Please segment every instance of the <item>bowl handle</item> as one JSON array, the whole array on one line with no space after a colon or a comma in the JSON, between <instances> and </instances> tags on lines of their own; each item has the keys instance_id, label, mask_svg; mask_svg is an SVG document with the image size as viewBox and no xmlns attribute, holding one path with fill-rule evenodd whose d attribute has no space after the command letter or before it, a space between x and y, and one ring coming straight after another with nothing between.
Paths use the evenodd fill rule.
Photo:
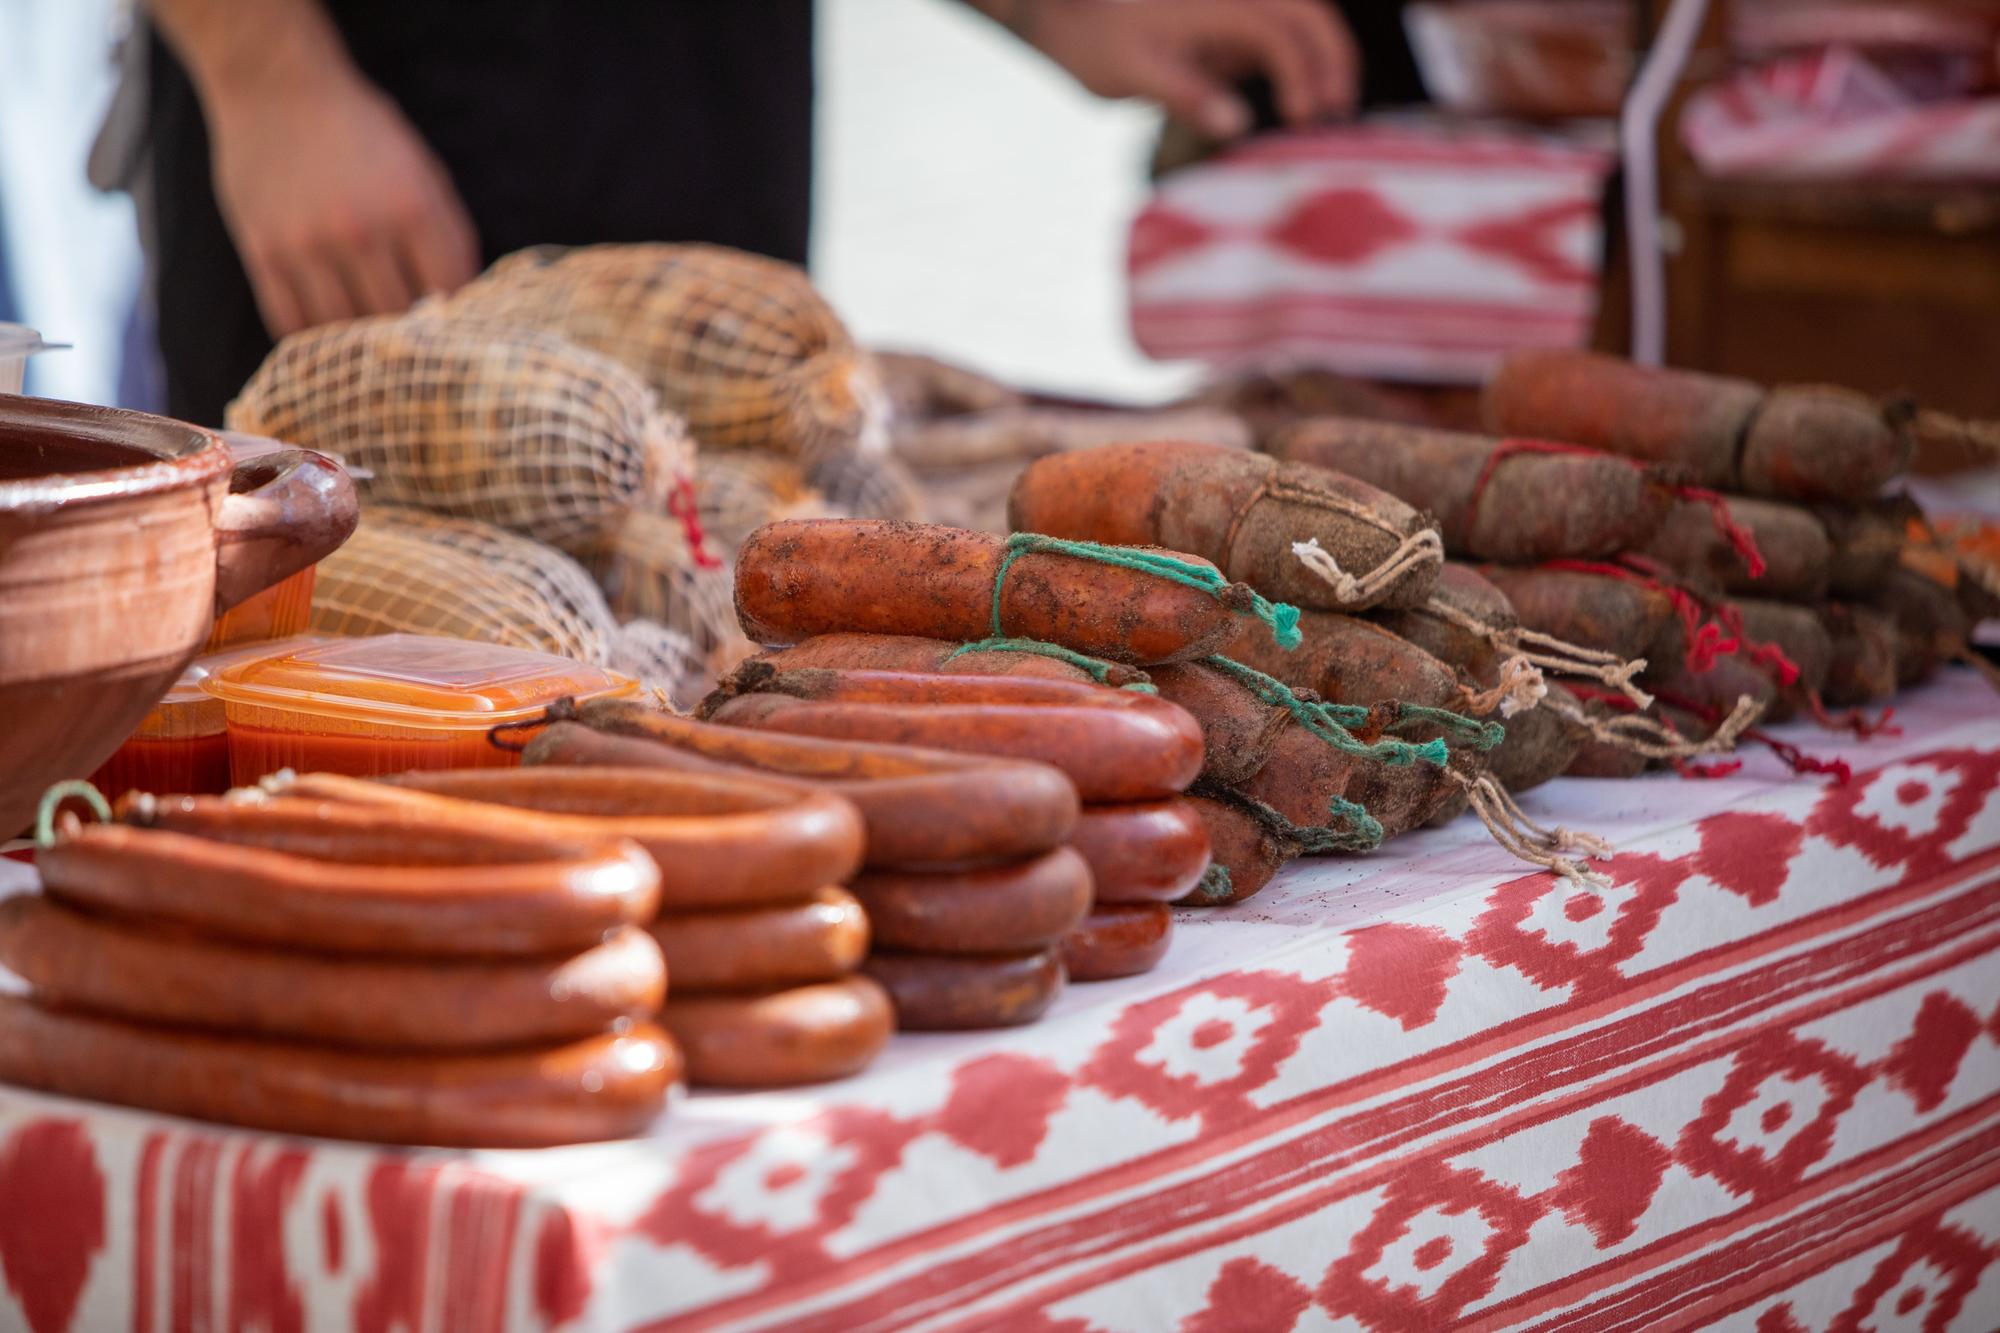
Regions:
<instances>
[{"instance_id":1,"label":"bowl handle","mask_svg":"<svg viewBox=\"0 0 2000 1333\"><path fill-rule=\"evenodd\" d=\"M310 451L289 448L240 461L232 473L229 492L216 515L217 564L215 611L218 616L254 594L315 563L338 548L354 530L358 521L358 499L352 482L340 464Z\"/></svg>"}]
</instances>

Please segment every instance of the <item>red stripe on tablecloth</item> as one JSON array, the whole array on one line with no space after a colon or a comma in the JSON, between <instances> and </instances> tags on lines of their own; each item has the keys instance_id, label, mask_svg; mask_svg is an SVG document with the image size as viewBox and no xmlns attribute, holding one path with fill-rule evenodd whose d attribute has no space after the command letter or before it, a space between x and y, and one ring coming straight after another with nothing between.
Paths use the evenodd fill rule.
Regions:
<instances>
[{"instance_id":1,"label":"red stripe on tablecloth","mask_svg":"<svg viewBox=\"0 0 2000 1333\"><path fill-rule=\"evenodd\" d=\"M914 1254L1097 1194L1137 1184L1179 1169L1202 1156L1220 1154L1252 1140L1271 1138L1302 1119L1359 1101L1399 1084L1430 1077L1442 1070L1483 1060L1502 1050L1603 1015L1633 1008L1633 1002L1685 984L1692 979L1895 910L1918 898L1958 892L1930 912L1952 911L1952 903L1977 904L1984 884L1966 888L2000 862L2000 848L1967 860L1947 873L1882 889L1751 939L1716 946L1651 975L1648 981L1602 1000L1524 1016L1359 1079L1307 1093L1238 1129L1208 1134L1197 1142L1129 1162L1089 1178L1007 1202L981 1214L960 1218L849 1259L837 1270L793 1284L787 1295L808 1294L834 1288ZM1772 975L1791 969L1811 970L1814 954L1807 953L1727 984L1725 990L1747 993L1733 1004L1768 1005ZM752 1293L714 1308L719 1311L777 1303L783 1297L770 1293ZM1628 1017L1623 1026L1654 1024L1651 1012ZM1594 1034L1567 1044L1573 1047L1599 1041ZM1436 1099L1451 1089L1422 1094ZM1546 1057L1539 1051L1525 1060L1538 1061Z\"/></svg>"},{"instance_id":2,"label":"red stripe on tablecloth","mask_svg":"<svg viewBox=\"0 0 2000 1333\"><path fill-rule=\"evenodd\" d=\"M157 1239L157 1198L161 1160L167 1136L158 1130L146 1134L141 1151L134 1186L135 1241L133 1263L133 1333L152 1333L155 1323L153 1306Z\"/></svg>"},{"instance_id":3,"label":"red stripe on tablecloth","mask_svg":"<svg viewBox=\"0 0 2000 1333\"><path fill-rule=\"evenodd\" d=\"M1153 1198L1113 1205L1096 1215L1060 1223L898 1282L881 1293L857 1298L864 1310L883 1303L902 1310L931 1290L961 1301L970 1287L1006 1286L1011 1279L988 1281L1004 1256L1017 1254L1043 1268L1048 1254L1077 1239L1101 1243L1073 1246L1069 1254L1108 1248L1101 1239L1120 1219L1160 1212L1177 1196L1194 1196L1197 1212L1214 1215L1251 1206L1234 1195L1285 1189L1283 1161L1305 1161L1289 1174L1321 1175L1347 1161L1365 1161L1425 1132L1437 1120L1461 1120L1480 1111L1465 1102L1510 1075L1514 1089L1548 1088L1552 1077L1569 1079L1630 1065L1633 1054L1673 1048L1676 1037L1657 1032L1650 1041L1633 1041L1626 1029L1656 1029L1662 1010L1632 1014L1619 1025L1549 1050L1530 1053L1501 1067L1262 1149L1257 1156L1208 1177L1170 1187ZM1852 976L1878 973L1888 962L1883 945L1899 939L1902 954L1928 946L1934 937L1965 928L1965 917L1994 914L2000 903L1970 876L1953 874L1902 890L1886 889L1758 940L1765 948L1736 948L1734 963L1777 947L1776 937L1809 938L1864 915L1880 913L1924 892L1938 893L1940 880L1957 881L1962 892L1923 913L1731 980L1662 1011L1712 1025L1734 1010L1757 1011L1838 982L1818 974L1833 966ZM847 1260L839 1269L779 1293L753 1293L702 1312L703 1318L783 1305L884 1268L911 1252L935 1247L1030 1213L1060 1206L1085 1191L1077 1184L1023 1199ZM1313 1110L1356 1100L1395 1077L1395 1071L1384 1071L1362 1083L1309 1096L1241 1130L1206 1136L1195 1144L1113 1169L1090 1180L1091 1192L1101 1193L1175 1170L1186 1157L1222 1152L1247 1139L1269 1139ZM1785 1018L1681 1052L1672 1067L1687 1067L1774 1026L1792 1026L1910 982L1900 974L1799 1009ZM1522 1123L1576 1111L1663 1072L1657 1064L1538 1112L1523 1112L1512 1119ZM1727 949L1717 948L1708 968L1678 968L1641 990L1654 993L1722 965ZM1965 946L1911 974L1917 976L1985 952L1984 942ZM1594 1046L1606 1053L1555 1075L1542 1067ZM1545 1031L1578 1021L1575 1009L1539 1016L1533 1027ZM1629 1009L1632 993L1581 1008L1598 1011ZM1434 1057L1395 1067L1404 1075L1443 1063ZM1323 1155L1329 1143L1355 1150L1332 1162ZM1458 1046L1499 1050L1500 1041L1467 1042ZM1494 1138L1496 1125L1484 1122L1477 1133ZM968 1268L968 1281L952 1286L953 1275ZM1242 1182L1224 1202L1232 1177ZM2000 860L2000 851L1977 860Z\"/></svg>"},{"instance_id":4,"label":"red stripe on tablecloth","mask_svg":"<svg viewBox=\"0 0 2000 1333\"><path fill-rule=\"evenodd\" d=\"M1845 1185L1906 1161L2000 1109L2000 1096L1963 1110L1921 1132L1880 1147L1833 1170L1805 1180L1781 1198L1713 1218L1570 1277L1570 1295L1553 1298L1545 1285L1501 1306L1470 1311L1452 1327L1470 1333L1511 1326L1631 1275L1658 1269L1658 1263L1711 1250L1729 1235L1775 1218L1774 1234L1806 1203L1830 1195ZM1219 1248L1294 1221L1391 1178L1408 1163L1385 1163L1353 1181L1345 1180L1202 1236L1107 1264L1084 1275L1029 1293L1007 1306L978 1312L957 1328L1006 1327L1009 1318L1048 1308L1078 1293L1201 1252ZM1933 1157L1870 1188L1908 1198L1914 1186L1970 1157L2000 1173L1994 1154L2000 1147L2000 1124L1942 1150ZM853 1319L910 1314L906 1306L850 1314ZM1426 1159L1448 1157L1465 1150L1463 1146L1425 1153ZM1578 1278L1587 1279L1586 1291L1574 1291ZM815 1325L788 1324L788 1333ZM1815 1221L1798 1228L1808 1232L1821 1224ZM1923 1204L1935 1207L1935 1196L1927 1196ZM1606 1325L1584 1324L1593 1333ZM1964 1192L1977 1193L1983 1180Z\"/></svg>"},{"instance_id":5,"label":"red stripe on tablecloth","mask_svg":"<svg viewBox=\"0 0 2000 1333\"><path fill-rule=\"evenodd\" d=\"M175 1166L171 1245L174 1258L171 1319L174 1333L204 1333L212 1324L214 1301L211 1288L215 1265L213 1219L218 1164L223 1147L220 1141L203 1137L184 1138Z\"/></svg>"},{"instance_id":6,"label":"red stripe on tablecloth","mask_svg":"<svg viewBox=\"0 0 2000 1333\"><path fill-rule=\"evenodd\" d=\"M1139 1204L1115 1205L1092 1217L1059 1223L1031 1236L1009 1238L969 1259L952 1261L944 1270L973 1269L964 1281L944 1291L933 1278L936 1268L831 1315L796 1321L793 1329L845 1329L848 1320L876 1316L886 1295L890 1306L904 1313L933 1313L924 1304L960 1303L1029 1280L1037 1272L1123 1246L1140 1245L1149 1237L1257 1206L1257 1200L1314 1178L1355 1168L1423 1135L1404 1132L1394 1143L1373 1142L1367 1150L1327 1156L1329 1145L1344 1145L1365 1132L1349 1121L1320 1129L1204 1179L1174 1187ZM2000 935L1989 935L1973 946L1959 948L1916 969L1857 988L1722 1039L1628 1071L1619 1078L1565 1098L1493 1119L1471 1121L1476 1111L1457 1110L1450 1119L1466 1119L1472 1126L1456 1137L1418 1150L1427 1158L1451 1156L1533 1126L1547 1123L1717 1058L1768 1031L1790 1029L2000 949ZM1401 1158L1366 1168L1308 1196L1314 1203L1283 1205L1278 1219L1232 1224L1199 1239L1171 1244L1163 1252L1128 1253L1083 1277L1063 1281L1057 1291L1073 1292L1291 1220L1338 1198L1356 1193L1406 1167L1408 1159ZM1278 1172L1248 1170L1272 1164L1275 1157L1300 1163ZM1040 1305L1058 1298L1044 1291L1031 1299ZM1019 1271L1011 1276L998 1272L1011 1260ZM1129 1221L1143 1206L1145 1221ZM921 1294L910 1288L936 1288Z\"/></svg>"},{"instance_id":7,"label":"red stripe on tablecloth","mask_svg":"<svg viewBox=\"0 0 2000 1333\"><path fill-rule=\"evenodd\" d=\"M1132 325L1192 336L1249 327L1261 331L1276 326L1375 336L1381 324L1461 340L1511 334L1523 324L1533 327L1566 326L1591 312L1589 296L1562 294L1560 301L1538 301L1525 297L1520 304L1450 300L1400 300L1297 293L1215 301L1196 298L1155 303L1142 297L1133 304Z\"/></svg>"},{"instance_id":8,"label":"red stripe on tablecloth","mask_svg":"<svg viewBox=\"0 0 2000 1333\"><path fill-rule=\"evenodd\" d=\"M1792 1212L1758 1235L1724 1243L1719 1231L1742 1232L1748 1227L1718 1222L1703 1228L1705 1240L1677 1242L1652 1259L1690 1257L1690 1262L1587 1307L1560 1311L1537 1330L1603 1333L1664 1327L1705 1327L1722 1309L1749 1304L1904 1230L1919 1217L1978 1194L2000 1180L2000 1125L1995 1125L1918 1163L1803 1215L1796 1208L1802 1197L1817 1198L1866 1172L1840 1172L1840 1180L1813 1178L1810 1186L1768 1206L1773 1210L1792 1205ZM1479 1318L1464 1325L1465 1333L1510 1326L1562 1303L1555 1301L1479 1313ZM1643 1273L1659 1264L1624 1262L1619 1267ZM1678 1313L1696 1322L1660 1323Z\"/></svg>"}]
</instances>

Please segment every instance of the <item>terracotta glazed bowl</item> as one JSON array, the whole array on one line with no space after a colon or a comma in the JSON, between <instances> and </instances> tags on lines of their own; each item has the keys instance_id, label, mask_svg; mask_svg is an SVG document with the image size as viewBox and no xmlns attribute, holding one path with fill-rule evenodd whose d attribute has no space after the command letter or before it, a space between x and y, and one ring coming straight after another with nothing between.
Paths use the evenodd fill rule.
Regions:
<instances>
[{"instance_id":1,"label":"terracotta glazed bowl","mask_svg":"<svg viewBox=\"0 0 2000 1333\"><path fill-rule=\"evenodd\" d=\"M58 779L86 776L111 755L201 649L216 615L335 550L353 530L359 512L352 484L336 463L293 449L235 465L219 437L196 427L142 414L0 394L0 842L29 824L43 789Z\"/></svg>"}]
</instances>

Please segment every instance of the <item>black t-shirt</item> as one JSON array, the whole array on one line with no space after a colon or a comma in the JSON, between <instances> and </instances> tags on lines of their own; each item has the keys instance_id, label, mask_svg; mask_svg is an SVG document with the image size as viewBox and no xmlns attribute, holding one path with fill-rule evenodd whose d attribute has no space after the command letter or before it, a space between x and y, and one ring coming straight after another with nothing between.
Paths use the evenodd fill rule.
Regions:
<instances>
[{"instance_id":1,"label":"black t-shirt","mask_svg":"<svg viewBox=\"0 0 2000 1333\"><path fill-rule=\"evenodd\" d=\"M813 21L809 0L324 0L360 71L395 100L446 166L475 223L486 263L530 244L697 240L726 244L802 263L806 258L812 165ZM193 88L163 44L154 42L149 97L158 254L158 310L171 413L210 425L270 348L247 281L228 239L212 192L206 134Z\"/></svg>"}]
</instances>

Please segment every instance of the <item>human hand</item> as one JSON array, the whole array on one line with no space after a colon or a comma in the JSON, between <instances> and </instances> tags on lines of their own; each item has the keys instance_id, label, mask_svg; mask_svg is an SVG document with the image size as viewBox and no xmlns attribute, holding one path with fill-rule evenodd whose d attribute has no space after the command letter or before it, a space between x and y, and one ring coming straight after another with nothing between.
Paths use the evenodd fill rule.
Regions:
<instances>
[{"instance_id":1,"label":"human hand","mask_svg":"<svg viewBox=\"0 0 2000 1333\"><path fill-rule=\"evenodd\" d=\"M1172 116L1217 139L1235 138L1252 128L1251 110L1232 87L1237 79L1260 72L1271 79L1282 115L1296 125L1351 111L1358 99L1358 57L1353 38L1336 8L1320 0L1017 0L1015 30L1093 92L1106 97L1142 97L1160 103Z\"/></svg>"},{"instance_id":2,"label":"human hand","mask_svg":"<svg viewBox=\"0 0 2000 1333\"><path fill-rule=\"evenodd\" d=\"M335 320L403 311L427 294L453 290L478 272L476 231L447 171L393 101L344 64L285 73L271 69L240 85L212 89L206 101L216 196L253 288L265 323L274 337Z\"/></svg>"}]
</instances>

